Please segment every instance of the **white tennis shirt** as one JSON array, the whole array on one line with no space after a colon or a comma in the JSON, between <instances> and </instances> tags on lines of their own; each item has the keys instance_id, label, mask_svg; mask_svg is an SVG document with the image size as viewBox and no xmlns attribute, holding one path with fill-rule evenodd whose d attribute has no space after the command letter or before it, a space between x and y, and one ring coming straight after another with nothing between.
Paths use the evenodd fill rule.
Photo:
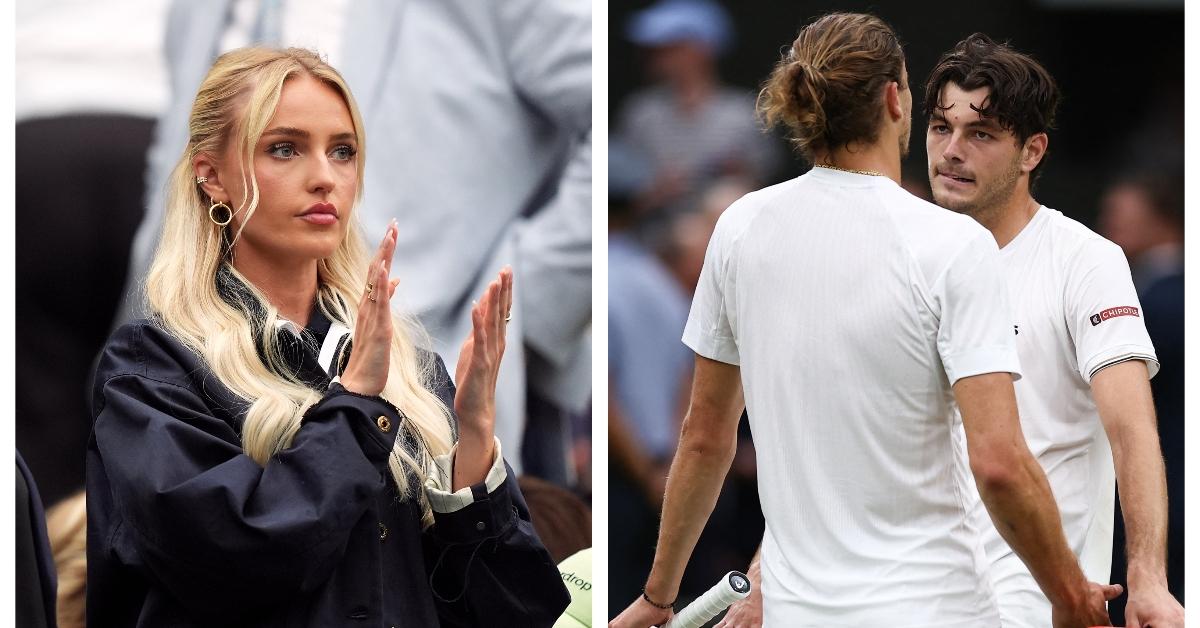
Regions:
<instances>
[{"instance_id":1,"label":"white tennis shirt","mask_svg":"<svg viewBox=\"0 0 1200 628\"><path fill-rule=\"evenodd\" d=\"M903 625L907 628L962 628L998 624L993 596L983 572L983 547L969 521L971 504L956 475L952 383L962 377L992 372L1020 373L1014 337L995 240L973 220L915 198L888 178L815 168L803 176L747 195L724 212L711 239L683 339L699 355L739 366L757 452L760 496L767 527L762 552L762 589L766 627Z\"/></svg>"},{"instance_id":2,"label":"white tennis shirt","mask_svg":"<svg viewBox=\"0 0 1200 628\"><path fill-rule=\"evenodd\" d=\"M1134 358L1146 361L1151 378L1158 370L1158 361L1146 329L1126 258L1120 248L1059 211L1042 206L1020 233L999 252L1014 316L1012 327L1025 377L1015 385L1023 432L1030 449L1045 471L1060 511L1066 536L1089 581L1109 583L1112 551L1115 477L1111 449L1090 390L1091 377L1103 367ZM999 535L978 498L975 483L963 466L962 476L976 499L975 518L984 535L990 572L1005 627L1041 628L1050 625L1050 605L1027 569Z\"/></svg>"}]
</instances>

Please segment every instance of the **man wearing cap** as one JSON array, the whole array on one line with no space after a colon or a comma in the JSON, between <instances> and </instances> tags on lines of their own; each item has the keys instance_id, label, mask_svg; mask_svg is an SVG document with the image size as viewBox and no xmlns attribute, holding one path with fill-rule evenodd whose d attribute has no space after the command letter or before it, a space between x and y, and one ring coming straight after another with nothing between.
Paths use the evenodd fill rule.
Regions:
<instances>
[{"instance_id":1,"label":"man wearing cap","mask_svg":"<svg viewBox=\"0 0 1200 628\"><path fill-rule=\"evenodd\" d=\"M715 60L731 46L733 35L729 17L717 3L706 0L662 0L633 16L626 27L628 39L647 50L647 72L656 84L631 96L617 123L618 136L650 160L657 174L650 194L669 210L682 210L687 198L702 182L723 175L737 175L758 182L765 182L780 163L780 154L772 139L760 132L753 114L754 94L722 84Z\"/></svg>"}]
</instances>

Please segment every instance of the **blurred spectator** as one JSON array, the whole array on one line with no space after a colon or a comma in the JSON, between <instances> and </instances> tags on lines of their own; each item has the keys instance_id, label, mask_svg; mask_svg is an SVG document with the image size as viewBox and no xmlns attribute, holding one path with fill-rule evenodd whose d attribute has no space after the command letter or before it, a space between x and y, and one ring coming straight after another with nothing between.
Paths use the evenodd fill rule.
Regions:
<instances>
[{"instance_id":1,"label":"blurred spectator","mask_svg":"<svg viewBox=\"0 0 1200 628\"><path fill-rule=\"evenodd\" d=\"M47 536L44 509L35 482L18 449L16 456L15 562L16 605L15 614L17 625L23 628L51 628L55 627L56 574Z\"/></svg>"},{"instance_id":2,"label":"blurred spectator","mask_svg":"<svg viewBox=\"0 0 1200 628\"><path fill-rule=\"evenodd\" d=\"M717 221L726 208L742 196L754 190L753 184L738 177L723 177L702 189L696 211L681 215L673 220L667 240L662 246L660 254L684 291L689 295L694 293L703 264L705 252Z\"/></svg>"},{"instance_id":3,"label":"blurred spectator","mask_svg":"<svg viewBox=\"0 0 1200 628\"><path fill-rule=\"evenodd\" d=\"M650 207L667 207L669 212L685 211L682 201L699 186L713 177L738 174L758 183L768 179L780 163L779 146L759 129L754 113L754 93L724 85L718 73L717 57L731 46L734 34L726 11L710 0L662 0L631 17L626 32L632 42L646 49L646 71L653 85L629 97L617 126L620 138L649 159L657 175L647 190Z\"/></svg>"},{"instance_id":4,"label":"blurred spectator","mask_svg":"<svg viewBox=\"0 0 1200 628\"><path fill-rule=\"evenodd\" d=\"M590 509L581 499L566 489L532 476L519 476L518 481L519 488L527 503L535 530L556 564L560 563L575 553L592 545L591 532L592 517Z\"/></svg>"},{"instance_id":5,"label":"blurred spectator","mask_svg":"<svg viewBox=\"0 0 1200 628\"><path fill-rule=\"evenodd\" d=\"M687 315L687 298L664 266L628 232L633 220L632 200L650 184L651 168L641 156L614 138L609 145L609 456L609 520L620 523L620 532L610 535L609 597L611 610L638 594L651 565L667 465L676 444L690 373L691 353L680 340Z\"/></svg>"},{"instance_id":6,"label":"blurred spectator","mask_svg":"<svg viewBox=\"0 0 1200 628\"><path fill-rule=\"evenodd\" d=\"M397 306L418 316L447 364L457 364L458 342L469 331L471 302L500 267L511 263L515 273L515 299L497 394L496 433L512 456L512 467L569 485L570 415L584 410L590 396L591 192L591 5L570 0L511 0L483 10L470 0L323 2L319 0L227 0L218 4L177 0L171 5L166 42L173 96L150 153L147 214L134 241L126 317L141 315L140 282L161 229L163 182L186 144L186 121L196 88L218 53L249 44L314 46L338 69L356 95L370 138L364 174L365 191L356 211L368 241L375 242L393 216L400 226L393 273L402 279L396 295Z\"/></svg>"},{"instance_id":7,"label":"blurred spectator","mask_svg":"<svg viewBox=\"0 0 1200 628\"><path fill-rule=\"evenodd\" d=\"M20 0L16 3L15 141L16 297L15 323L16 371L16 439L49 505L84 485L84 452L91 424L88 406L91 364L108 335L124 283L130 244L141 216L145 157L155 118L166 102L167 88L160 51L167 0L96 1Z\"/></svg>"},{"instance_id":8,"label":"blurred spectator","mask_svg":"<svg viewBox=\"0 0 1200 628\"><path fill-rule=\"evenodd\" d=\"M1161 370L1151 382L1160 439L1166 470L1169 513L1167 552L1168 589L1183 603L1184 584L1184 297L1182 172L1162 174L1140 173L1122 176L1103 194L1099 219L1100 233L1122 247L1129 261L1147 329L1158 355ZM1118 507L1114 539L1112 582L1126 584L1125 531ZM1116 625L1124 625L1125 595L1109 604Z\"/></svg>"},{"instance_id":9,"label":"blurred spectator","mask_svg":"<svg viewBox=\"0 0 1200 628\"><path fill-rule=\"evenodd\" d=\"M1184 226L1182 188L1182 173L1172 176L1145 173L1125 176L1107 190L1102 197L1099 224L1100 232L1123 249L1130 263L1135 285L1140 294L1145 294L1157 281L1183 272L1183 230Z\"/></svg>"},{"instance_id":10,"label":"blurred spectator","mask_svg":"<svg viewBox=\"0 0 1200 628\"><path fill-rule=\"evenodd\" d=\"M61 501L49 510L46 519L47 532L58 579L57 602L57 614L58 628L85 628L86 573L86 512L85 491L80 491Z\"/></svg>"}]
</instances>

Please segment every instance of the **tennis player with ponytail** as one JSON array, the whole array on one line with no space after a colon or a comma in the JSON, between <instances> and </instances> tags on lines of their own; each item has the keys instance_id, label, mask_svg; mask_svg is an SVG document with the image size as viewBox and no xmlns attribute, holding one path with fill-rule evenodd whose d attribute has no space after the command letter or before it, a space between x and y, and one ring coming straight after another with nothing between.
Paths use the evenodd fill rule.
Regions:
<instances>
[{"instance_id":1,"label":"tennis player with ponytail","mask_svg":"<svg viewBox=\"0 0 1200 628\"><path fill-rule=\"evenodd\" d=\"M512 270L502 269L472 310L473 330L464 344L453 381L413 320L395 316L389 303L398 286L389 276L399 225L393 222L372 254L357 227L355 204L361 194L365 135L355 102L340 75L309 50L249 48L221 55L201 85L189 120L189 143L168 184L165 228L145 286L150 316L116 330L101 357L94 390L95 422L87 457L88 549L87 623L97 626L399 626L550 625L569 600L552 559L533 531L526 506L494 435L494 392L513 292Z\"/></svg>"},{"instance_id":2,"label":"tennis player with ponytail","mask_svg":"<svg viewBox=\"0 0 1200 628\"><path fill-rule=\"evenodd\" d=\"M839 12L805 26L760 93L759 107L767 122L786 125L798 150L816 167L801 177L749 194L725 211L711 239L683 341L697 353L691 402L667 485L657 553L643 594L610 625L622 628L657 625L669 618L682 571L710 512L732 460L738 416L746 406L757 446L759 488L766 524L760 568L765 626L886 626L970 628L999 625L996 600L978 564L982 539L968 524L970 508L955 473L953 404L960 407L971 469L995 526L1026 564L1054 605L1055 626L1085 627L1107 622L1103 601L1120 590L1087 582L1062 533L1062 523L1044 474L1022 439L1013 387L1020 370L995 239L975 221L922 201L900 188L900 160L909 146L912 102L902 48L891 28L874 16Z\"/></svg>"}]
</instances>

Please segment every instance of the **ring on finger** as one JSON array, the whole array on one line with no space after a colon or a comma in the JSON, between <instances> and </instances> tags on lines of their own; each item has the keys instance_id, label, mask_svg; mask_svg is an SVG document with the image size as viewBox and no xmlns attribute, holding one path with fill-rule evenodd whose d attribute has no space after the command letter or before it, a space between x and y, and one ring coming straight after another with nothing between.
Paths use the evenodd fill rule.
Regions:
<instances>
[{"instance_id":1,"label":"ring on finger","mask_svg":"<svg viewBox=\"0 0 1200 628\"><path fill-rule=\"evenodd\" d=\"M505 318L504 320L506 323L512 320L512 315L510 311L509 313L507 313Z\"/></svg>"}]
</instances>

